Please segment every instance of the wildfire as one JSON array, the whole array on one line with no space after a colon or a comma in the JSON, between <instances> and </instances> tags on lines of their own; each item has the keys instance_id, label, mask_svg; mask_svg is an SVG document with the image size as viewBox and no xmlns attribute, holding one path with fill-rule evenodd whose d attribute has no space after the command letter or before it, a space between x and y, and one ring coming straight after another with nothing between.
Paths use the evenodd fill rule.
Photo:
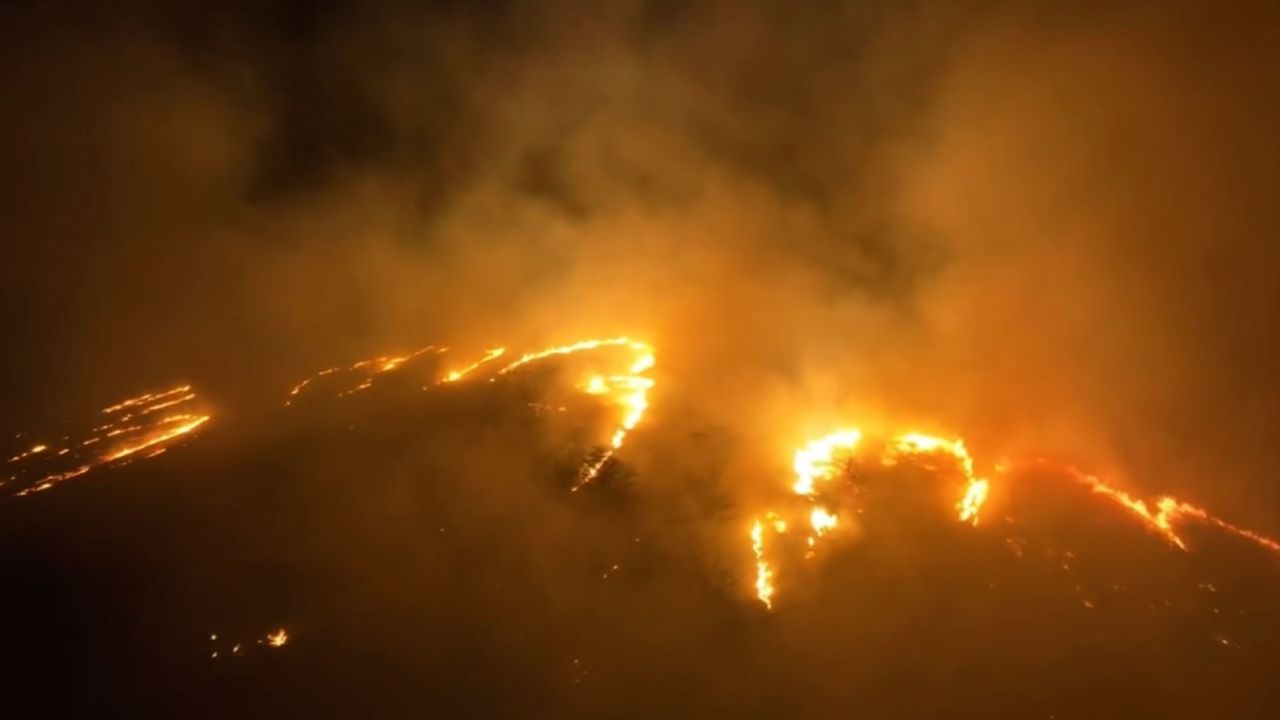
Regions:
<instances>
[{"instance_id":1,"label":"wildfire","mask_svg":"<svg viewBox=\"0 0 1280 720\"><path fill-rule=\"evenodd\" d=\"M836 527L838 521L836 516L832 513L820 507L815 507L810 514L810 525L817 536L821 536L828 531Z\"/></svg>"},{"instance_id":2,"label":"wildfire","mask_svg":"<svg viewBox=\"0 0 1280 720\"><path fill-rule=\"evenodd\" d=\"M654 351L650 345L627 337L591 339L522 354L519 358L496 371L497 376L508 375L538 361L611 347L625 348L632 352L633 360L623 373L589 376L579 387L584 391L622 409L622 420L609 437L607 445L600 455L583 466L574 490L593 480L624 443L629 432L639 424L649 406L648 393L655 382L645 374L655 365ZM362 372L365 376L359 383L339 393L340 397L367 389L373 384L374 376L397 369L410 360L434 348L429 346L402 356L382 356L354 363L346 370ZM507 348L499 346L486 350L482 356L466 366L449 371L435 385L454 384L469 378L483 367L506 354ZM334 366L320 371L296 384L290 391L285 405L289 405L306 387L319 378L343 371L341 367ZM438 348L437 353L447 352L448 348Z\"/></svg>"},{"instance_id":3,"label":"wildfire","mask_svg":"<svg viewBox=\"0 0 1280 720\"><path fill-rule=\"evenodd\" d=\"M793 519L771 510L755 517L748 532L755 567L754 584L756 598L771 610L777 593L777 572L767 552L767 533L786 534L790 520L807 528L806 557L812 557L820 539L845 534L851 523L838 512L840 486L835 482L850 468L868 463L884 467L912 461L930 469L941 459L948 477L959 475L953 510L959 522L978 527L993 483L975 470L975 462L964 441L909 431L868 442L859 428L844 427L802 444L794 453L789 488L797 514ZM8 480L22 479L19 495L42 491L104 465L156 456L209 422L212 416L199 410L197 395L188 384L130 398L102 409L106 421L79 437L32 444L7 460L18 469ZM656 363L654 348L646 343L624 336L586 340L525 353L486 375L491 383L540 361L613 348L630 353L630 359L609 371L592 370L573 387L618 409L621 416L597 455L583 464L573 491L594 480L645 417L655 381L650 374ZM1088 473L1068 467L1061 472L1123 509L1164 540L1185 552L1190 549L1179 527L1194 522L1217 528L1280 554L1280 541L1227 522L1196 505L1163 495L1153 500L1141 499ZM426 352L446 353L447 349L428 346L407 354L381 356L319 371L291 388L286 406L317 378L344 372L358 373L358 381L338 396L368 389L379 375L397 370ZM505 347L493 347L469 365L447 372L436 385L453 384L473 377L508 351ZM289 638L282 627L257 642L280 648ZM878 452L866 452L868 443Z\"/></svg>"},{"instance_id":4,"label":"wildfire","mask_svg":"<svg viewBox=\"0 0 1280 720\"><path fill-rule=\"evenodd\" d=\"M109 417L108 421L91 429L82 437L65 436L61 448L54 443L40 443L9 459L9 463L19 465L18 474L11 479L34 476L16 495L22 496L47 490L66 480L81 476L100 466L122 462L137 457L153 457L164 452L173 442L195 431L211 419L211 415L195 410L162 414L160 410L193 408L198 398L189 385L182 385L166 391L142 394L106 407L101 412Z\"/></svg>"},{"instance_id":5,"label":"wildfire","mask_svg":"<svg viewBox=\"0 0 1280 720\"><path fill-rule=\"evenodd\" d=\"M290 639L287 632L283 627L271 632L251 643L247 641L231 643L226 653L230 657L243 657L247 650L253 653L256 646L274 649L284 646ZM210 659L217 659L221 656L218 648L219 637L217 632L209 635L209 641L214 644L210 655Z\"/></svg>"},{"instance_id":6,"label":"wildfire","mask_svg":"<svg viewBox=\"0 0 1280 720\"><path fill-rule=\"evenodd\" d=\"M1190 548L1176 530L1181 521L1196 521L1208 524L1253 542L1273 552L1280 552L1280 542L1252 531L1236 526L1213 515L1203 508L1181 501L1169 496L1162 496L1156 499L1154 512L1145 500L1135 498L1128 493L1110 486L1093 475L1081 472L1071 467L1066 471L1075 479L1089 487L1092 491L1111 500L1132 513L1151 529L1177 548L1186 551Z\"/></svg>"},{"instance_id":7,"label":"wildfire","mask_svg":"<svg viewBox=\"0 0 1280 720\"><path fill-rule=\"evenodd\" d=\"M844 428L809 442L796 450L793 463L794 475L790 491L809 502L808 524L813 533L806 539L810 558L817 540L837 529L839 522L837 514L821 504L821 486L836 478L841 470L841 459L877 462L882 466L892 466L904 460L926 460L931 456L942 456L950 459L961 475L965 486L955 507L958 520L976 527L991 489L991 482L976 473L974 460L961 439L950 440L917 432L907 432L889 438L878 458L856 457L864 439L858 429ZM1200 507L1168 496L1160 497L1150 504L1093 476L1068 467L1065 474L1127 510L1154 532L1179 549L1187 551L1188 545L1178 532L1178 525L1189 521L1207 524L1253 542L1267 550L1280 553L1280 542L1222 520ZM771 610L776 592L774 571L764 556L765 524L757 519L750 532L751 546L755 561L755 587L757 599ZM778 519L778 533L786 529L777 512L770 511L765 517Z\"/></svg>"},{"instance_id":8,"label":"wildfire","mask_svg":"<svg viewBox=\"0 0 1280 720\"><path fill-rule=\"evenodd\" d=\"M979 521L979 513L988 495L990 485L987 479L975 479L970 482L963 497L957 505L960 520L977 526Z\"/></svg>"},{"instance_id":9,"label":"wildfire","mask_svg":"<svg viewBox=\"0 0 1280 720\"><path fill-rule=\"evenodd\" d=\"M486 351L483 357L467 366L461 369L452 371L445 376L443 382L452 383L460 380L481 366L501 356L506 352L506 348L502 347L496 347Z\"/></svg>"},{"instance_id":10,"label":"wildfire","mask_svg":"<svg viewBox=\"0 0 1280 720\"><path fill-rule=\"evenodd\" d=\"M623 419L610 438L608 447L594 460L584 465L574 491L595 479L604 466L623 445L628 433L638 425L649 405L648 394L655 382L645 375L657 362L651 345L625 337L603 339L592 339L523 354L520 358L499 370L498 375L506 375L531 363L557 356L562 356L609 347L623 347L632 351L635 358L625 373L616 375L592 375L582 386L587 393L602 397L623 409Z\"/></svg>"},{"instance_id":11,"label":"wildfire","mask_svg":"<svg viewBox=\"0 0 1280 720\"><path fill-rule=\"evenodd\" d=\"M856 429L848 429L834 432L828 435L810 442L804 447L796 451L793 463L796 479L792 489L799 495L811 496L815 493L815 481L827 479L834 474L834 457L839 452L847 453L852 451L862 439L862 433Z\"/></svg>"},{"instance_id":12,"label":"wildfire","mask_svg":"<svg viewBox=\"0 0 1280 720\"><path fill-rule=\"evenodd\" d=\"M337 394L341 397L363 391L372 386L375 376L396 370L412 360L434 349L438 354L445 352L448 348L438 348L432 344L402 355L385 355L358 361L347 367L336 366L327 368L317 372L294 385L290 390L284 405L289 406L298 395L312 383L323 377L344 371L364 376L355 384Z\"/></svg>"},{"instance_id":13,"label":"wildfire","mask_svg":"<svg viewBox=\"0 0 1280 720\"><path fill-rule=\"evenodd\" d=\"M787 527L785 522L776 513L768 512L763 521L759 519L755 520L749 533L756 566L755 588L757 597L767 608L772 609L772 599L775 591L773 583L773 572L765 556L764 532L766 522L772 527L775 533L781 534L786 532Z\"/></svg>"}]
</instances>

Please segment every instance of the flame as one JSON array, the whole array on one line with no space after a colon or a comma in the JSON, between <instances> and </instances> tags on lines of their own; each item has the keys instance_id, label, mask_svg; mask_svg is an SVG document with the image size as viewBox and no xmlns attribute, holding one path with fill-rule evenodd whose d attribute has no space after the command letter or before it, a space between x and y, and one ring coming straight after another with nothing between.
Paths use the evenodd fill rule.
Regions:
<instances>
[{"instance_id":1,"label":"flame","mask_svg":"<svg viewBox=\"0 0 1280 720\"><path fill-rule=\"evenodd\" d=\"M979 513L988 495L990 484L987 479L976 479L969 482L964 496L956 506L959 513L959 519L963 522L968 522L975 526L979 524Z\"/></svg>"},{"instance_id":2,"label":"flame","mask_svg":"<svg viewBox=\"0 0 1280 720\"><path fill-rule=\"evenodd\" d=\"M289 393L290 397L296 396L308 385L315 380L319 378L339 371L342 368L336 367L331 367L320 371L296 384L291 389ZM285 405L288 406L292 401L286 400Z\"/></svg>"},{"instance_id":3,"label":"flame","mask_svg":"<svg viewBox=\"0 0 1280 720\"><path fill-rule=\"evenodd\" d=\"M103 457L103 462L110 462L121 459L140 451L166 442L182 435L186 434L199 427L209 420L211 416L205 415L183 414L166 417L159 422L163 425L179 423L171 427L167 427L135 444L123 447L108 454Z\"/></svg>"},{"instance_id":4,"label":"flame","mask_svg":"<svg viewBox=\"0 0 1280 720\"><path fill-rule=\"evenodd\" d=\"M502 347L496 347L486 351L483 357L467 366L459 370L452 371L445 376L443 382L451 383L456 382L483 365L501 356L506 352L506 348Z\"/></svg>"},{"instance_id":5,"label":"flame","mask_svg":"<svg viewBox=\"0 0 1280 720\"><path fill-rule=\"evenodd\" d=\"M623 417L618 427L611 435L608 446L600 456L585 465L574 488L575 491L596 478L604 466L623 445L629 432L639 424L649 406L648 393L655 383L652 379L643 375L656 365L654 350L649 344L624 337L584 340L570 344L527 353L498 371L498 375L505 375L531 363L557 356L562 356L609 347L624 347L632 351L635 357L625 374L589 377L583 389L588 393L606 398L610 402L623 408Z\"/></svg>"},{"instance_id":6,"label":"flame","mask_svg":"<svg viewBox=\"0 0 1280 720\"><path fill-rule=\"evenodd\" d=\"M1068 467L1066 474L1131 513L1156 534L1184 552L1190 549L1178 530L1179 524L1192 521L1207 524L1252 542L1267 550L1280 553L1280 541L1232 524L1213 515L1203 508L1168 496L1161 496L1151 504L1104 482L1093 475ZM795 451L793 466L795 475L790 489L794 494L809 501L808 523L813 533L807 538L808 552L805 557L812 557L816 540L836 530L839 516L819 502L819 485L835 478L840 469L838 459L856 454L864 435L856 428L843 428L809 442ZM910 431L891 437L877 461L883 466L891 466L905 459L921 459L937 455L948 457L959 470L964 482L963 492L955 507L959 521L976 527L991 490L991 482L976 473L974 460L962 439L951 439ZM764 556L764 524L758 519L752 527L750 535L756 570L756 597L771 610L776 592L774 571ZM765 518L781 518L771 510ZM1006 464L1002 462L995 467L1003 473Z\"/></svg>"},{"instance_id":7,"label":"flame","mask_svg":"<svg viewBox=\"0 0 1280 720\"><path fill-rule=\"evenodd\" d=\"M810 524L815 533L819 537L837 525L837 516L823 508L819 507L815 507L810 514Z\"/></svg>"},{"instance_id":8,"label":"flame","mask_svg":"<svg viewBox=\"0 0 1280 720\"><path fill-rule=\"evenodd\" d=\"M753 524L749 534L756 565L755 589L756 596L768 609L772 609L772 601L775 591L773 581L774 573L765 557L764 535L766 522L771 525L775 533L782 534L786 532L787 524L776 513L768 512L764 520L756 519Z\"/></svg>"},{"instance_id":9,"label":"flame","mask_svg":"<svg viewBox=\"0 0 1280 720\"><path fill-rule=\"evenodd\" d=\"M132 398L127 399L121 402L103 409L102 414L111 414L126 408L134 407L156 401L164 400L175 395L190 393L191 386L187 385L181 385L170 390L157 393L148 393Z\"/></svg>"},{"instance_id":10,"label":"flame","mask_svg":"<svg viewBox=\"0 0 1280 720\"><path fill-rule=\"evenodd\" d=\"M802 502L809 534L806 539L810 558L819 539L842 532L847 523L827 501L832 500L824 490L843 470L842 460L873 461L888 466L907 460L944 458L958 470L963 484L953 508L959 521L977 528L992 489L992 482L976 472L974 460L964 441L911 431L889 436L878 458L865 458L862 430L846 426L806 443L794 451L790 492ZM17 495L41 491L106 464L160 455L177 439L196 431L211 419L211 415L189 410L198 397L188 384L166 390L129 398L101 410L110 419L81 438L64 437L65 447L40 442L10 458L9 463L20 463L19 475L29 467L41 467L45 472ZM600 454L583 464L574 491L596 478L646 415L655 381L648 373L657 365L654 348L646 343L623 336L586 340L525 353L488 376L491 382L539 361L607 348L630 350L631 360L622 371L590 373L575 387L621 410L621 417ZM1168 496L1144 500L1086 473L1070 468L1066 474L1127 512L1168 543L1186 552L1190 549L1179 528L1189 522L1205 524L1250 541L1267 550L1280 553L1280 541L1230 523L1193 504ZM766 552L766 533L784 534L789 524L778 512L769 511L755 518L748 533L755 562L755 595L770 610L777 593L775 569ZM345 370L363 373L358 383L338 396L368 389L378 374L394 371L436 346L428 346L408 354L380 356L356 362ZM469 365L449 372L437 384L461 382L506 353L506 347L493 347ZM344 371L336 366L320 371L291 387L286 406L317 378ZM282 628L258 641L277 648L288 642L287 632ZM88 456L90 446L99 446L98 453ZM1003 474L1003 462L995 467Z\"/></svg>"},{"instance_id":11,"label":"flame","mask_svg":"<svg viewBox=\"0 0 1280 720\"><path fill-rule=\"evenodd\" d=\"M176 440L195 431L211 419L211 414L191 411L160 415L161 410L192 406L198 400L190 385L182 385L165 391L144 394L121 401L102 409L102 414L113 417L110 421L94 427L83 438L63 437L67 445L59 449L43 442L10 459L10 463L24 463L15 479L38 467L44 472L15 494L21 496L47 490L62 482L85 474L98 467L138 457L149 458L161 454ZM101 445L104 449L93 455L88 455L86 448Z\"/></svg>"},{"instance_id":12,"label":"flame","mask_svg":"<svg viewBox=\"0 0 1280 720\"><path fill-rule=\"evenodd\" d=\"M811 441L804 447L796 451L793 463L796 479L792 489L799 495L811 496L815 493L815 481L827 479L834 474L834 457L838 451L851 452L863 438L861 432L856 429L846 429L837 431L818 439Z\"/></svg>"},{"instance_id":13,"label":"flame","mask_svg":"<svg viewBox=\"0 0 1280 720\"><path fill-rule=\"evenodd\" d=\"M961 500L956 504L959 520L977 526L980 519L980 512L990 490L990 484L987 479L977 476L974 470L974 462L963 441L959 439L948 440L916 432L909 432L897 437L892 446L899 455L911 456L940 453L950 456L956 463L965 479L966 484Z\"/></svg>"},{"instance_id":14,"label":"flame","mask_svg":"<svg viewBox=\"0 0 1280 720\"><path fill-rule=\"evenodd\" d=\"M340 397L363 391L372 386L374 376L396 370L406 363L432 350L442 354L448 348L438 348L432 344L402 355L384 355L357 361L344 370L351 372L360 372L366 375L360 382L348 389L338 393ZM334 366L319 371L297 383L291 388L284 405L289 407L295 398L310 384L322 377L343 371L344 367Z\"/></svg>"},{"instance_id":15,"label":"flame","mask_svg":"<svg viewBox=\"0 0 1280 720\"><path fill-rule=\"evenodd\" d=\"M1162 496L1156 499L1154 513L1145 500L1135 498L1128 493L1108 485L1095 476L1069 467L1066 472L1075 479L1089 487L1092 491L1109 499L1128 510L1154 532L1176 547L1184 551L1190 550L1184 539L1178 534L1176 525L1181 521L1192 520L1211 525L1254 543L1273 552L1280 552L1280 542L1255 532L1234 525L1211 514L1203 508L1168 496Z\"/></svg>"},{"instance_id":16,"label":"flame","mask_svg":"<svg viewBox=\"0 0 1280 720\"><path fill-rule=\"evenodd\" d=\"M609 437L604 452L583 466L574 490L595 479L604 466L623 445L629 432L639 424L648 408L648 393L655 381L645 375L656 363L653 348L646 343L623 336L610 338L582 340L574 343L526 353L498 370L496 375L507 375L532 363L551 358L610 347L626 348L632 351L634 358L624 373L607 375L598 374L588 377L580 387L586 393L600 397L610 404L622 407L623 415L618 426ZM337 394L341 397L367 389L373 384L373 374L391 371L435 346L428 346L405 356L384 356L360 361L350 366L349 370L370 373L359 384ZM470 376L483 366L503 356L508 350L504 347L495 347L488 350L477 360L464 367L450 371L439 380L437 385L457 383ZM315 379L341 371L340 367L330 367L297 383L290 391L285 406ZM444 353L449 348L438 348L437 353Z\"/></svg>"},{"instance_id":17,"label":"flame","mask_svg":"<svg viewBox=\"0 0 1280 720\"><path fill-rule=\"evenodd\" d=\"M258 638L255 642L238 642L230 644L229 653L230 657L244 657L245 651L254 652L255 646L262 646L273 649L283 647L289 640L289 635L283 627ZM218 633L210 633L209 638L210 643L215 643L214 648L210 654L210 659L218 659L220 655L216 644L219 639Z\"/></svg>"},{"instance_id":18,"label":"flame","mask_svg":"<svg viewBox=\"0 0 1280 720\"><path fill-rule=\"evenodd\" d=\"M571 344L549 348L540 351L525 353L517 360L499 370L499 374L506 374L532 362L558 355L565 355L612 346L625 346L641 354L631 369L632 374L638 374L654 366L653 349L647 344L623 336L614 338L582 340Z\"/></svg>"}]
</instances>

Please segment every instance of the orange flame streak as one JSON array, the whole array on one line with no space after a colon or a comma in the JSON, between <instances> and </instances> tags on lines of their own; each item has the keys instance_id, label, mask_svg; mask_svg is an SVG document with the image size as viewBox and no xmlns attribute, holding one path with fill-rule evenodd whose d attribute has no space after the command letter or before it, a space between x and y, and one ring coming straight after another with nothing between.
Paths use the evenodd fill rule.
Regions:
<instances>
[{"instance_id":1,"label":"orange flame streak","mask_svg":"<svg viewBox=\"0 0 1280 720\"><path fill-rule=\"evenodd\" d=\"M363 381L357 385L345 391L338 393L338 397L344 397L367 389L372 387L373 381L371 378Z\"/></svg>"},{"instance_id":2,"label":"orange flame streak","mask_svg":"<svg viewBox=\"0 0 1280 720\"><path fill-rule=\"evenodd\" d=\"M1128 510L1152 530L1176 547L1185 551L1189 549L1184 539L1178 534L1176 526L1180 520L1189 519L1212 525L1237 536L1251 541L1273 552L1280 552L1280 542L1250 530L1236 526L1211 514L1205 509L1176 499L1170 496L1162 496L1156 499L1154 513L1144 500L1135 498L1126 492L1110 486L1093 475L1081 472L1073 468L1067 468L1067 474L1089 487L1092 491L1109 499Z\"/></svg>"},{"instance_id":3,"label":"orange flame streak","mask_svg":"<svg viewBox=\"0 0 1280 720\"><path fill-rule=\"evenodd\" d=\"M774 573L765 556L765 546L764 542L765 522L771 525L775 533L782 534L786 532L787 525L776 513L770 512L765 515L764 523L758 517L754 522L749 533L753 553L755 557L756 571L754 585L757 598L765 605L766 609L773 609L772 600L775 593L775 588L773 583Z\"/></svg>"},{"instance_id":4,"label":"orange flame streak","mask_svg":"<svg viewBox=\"0 0 1280 720\"><path fill-rule=\"evenodd\" d=\"M958 439L950 441L916 432L909 432L898 437L893 446L897 452L908 456L941 453L948 455L956 462L966 481L965 489L961 499L956 505L959 520L977 526L979 522L981 509L987 498L990 488L990 481L975 474L973 460L962 440Z\"/></svg>"},{"instance_id":5,"label":"orange flame streak","mask_svg":"<svg viewBox=\"0 0 1280 720\"><path fill-rule=\"evenodd\" d=\"M346 368L349 371L363 371L373 375L389 372L395 370L407 362L431 350L436 349L434 345L429 345L413 351L406 355L385 355L358 361ZM311 383L320 378L343 370L342 367L335 366L320 371L294 385L289 392L289 398L284 402L284 406L290 406L297 395ZM340 397L352 394L369 388L373 382L371 377L363 380L356 386L339 393ZM443 352L444 348L437 351Z\"/></svg>"},{"instance_id":6,"label":"orange flame streak","mask_svg":"<svg viewBox=\"0 0 1280 720\"><path fill-rule=\"evenodd\" d=\"M72 470L48 475L43 478L35 485L31 487L15 493L15 496L24 496L34 492L41 492L49 489L58 483L84 474L90 471L95 466L91 465L83 465Z\"/></svg>"},{"instance_id":7,"label":"orange flame streak","mask_svg":"<svg viewBox=\"0 0 1280 720\"><path fill-rule=\"evenodd\" d=\"M587 380L584 390L590 394L603 396L624 408L624 417L610 438L609 445L599 457L584 466L573 489L575 491L596 478L605 465L623 445L628 433L638 425L649 405L648 392L655 382L642 374L655 367L656 359L651 345L623 336L612 338L583 340L570 344L527 353L499 370L497 375L505 375L531 363L557 356L563 356L606 347L626 347L637 355L625 375L593 376Z\"/></svg>"},{"instance_id":8,"label":"orange flame streak","mask_svg":"<svg viewBox=\"0 0 1280 720\"><path fill-rule=\"evenodd\" d=\"M568 345L549 348L541 351L525 353L517 360L499 370L499 374L506 374L524 365L556 355L566 355L607 346L628 346L635 351L652 355L652 348L646 344L632 340L624 336L613 338L584 340ZM637 365L633 367L633 374L649 369L654 364L651 357L646 366L637 360Z\"/></svg>"},{"instance_id":9,"label":"orange flame streak","mask_svg":"<svg viewBox=\"0 0 1280 720\"><path fill-rule=\"evenodd\" d=\"M9 458L8 462L12 463L21 461L22 460L33 455L41 453L47 450L47 446L43 444L37 444L29 449L13 457Z\"/></svg>"},{"instance_id":10,"label":"orange flame streak","mask_svg":"<svg viewBox=\"0 0 1280 720\"><path fill-rule=\"evenodd\" d=\"M115 405L110 406L101 410L105 414L110 414L125 408L132 407L148 403L153 401L162 400L174 395L186 393L191 390L191 386L187 385L183 385L172 389L158 393L149 393L125 400Z\"/></svg>"},{"instance_id":11,"label":"orange flame streak","mask_svg":"<svg viewBox=\"0 0 1280 720\"><path fill-rule=\"evenodd\" d=\"M449 372L442 381L446 383L453 383L460 380L483 365L503 355L506 351L506 347L496 347L486 351L480 359L461 369Z\"/></svg>"},{"instance_id":12,"label":"orange flame streak","mask_svg":"<svg viewBox=\"0 0 1280 720\"><path fill-rule=\"evenodd\" d=\"M295 397L310 383L323 376L337 372L342 368L336 367L332 367L320 371L296 384L289 392L290 397ZM286 400L285 405L287 406L291 404L292 400Z\"/></svg>"},{"instance_id":13,"label":"orange flame streak","mask_svg":"<svg viewBox=\"0 0 1280 720\"><path fill-rule=\"evenodd\" d=\"M77 451L78 464L73 467L46 473L15 495L22 496L47 490L62 482L85 474L99 466L109 464L135 456L147 458L154 457L166 451L166 445L179 437L192 432L211 419L211 415L186 412L168 415L148 422L142 421L126 426L117 425L133 417L144 418L163 409L189 403L196 399L196 394L186 385L163 392L144 394L118 403L103 410L107 414L117 413L127 408L132 409L131 413L120 416L113 422L93 428L94 435L75 442L53 455L58 458L78 450L102 443L109 446L92 459L86 460ZM33 453L34 448L16 459L20 460ZM40 444L41 452L46 447Z\"/></svg>"},{"instance_id":14,"label":"orange flame streak","mask_svg":"<svg viewBox=\"0 0 1280 720\"><path fill-rule=\"evenodd\" d=\"M358 361L351 366L349 370L356 370L375 366L374 373L382 373L394 370L404 363L425 353L436 346L429 345L413 351L407 355L395 356L381 356L364 360Z\"/></svg>"},{"instance_id":15,"label":"orange flame streak","mask_svg":"<svg viewBox=\"0 0 1280 720\"><path fill-rule=\"evenodd\" d=\"M138 412L137 415L142 415L149 414L158 410L170 407L195 399L196 393L189 393L180 397L148 406Z\"/></svg>"},{"instance_id":16,"label":"orange flame streak","mask_svg":"<svg viewBox=\"0 0 1280 720\"><path fill-rule=\"evenodd\" d=\"M212 417L208 415L196 415L184 414L166 418L160 422L165 423L180 421L179 425L165 430L144 440L140 443L122 448L102 457L103 462L112 462L186 434L206 423Z\"/></svg>"},{"instance_id":17,"label":"orange flame streak","mask_svg":"<svg viewBox=\"0 0 1280 720\"><path fill-rule=\"evenodd\" d=\"M656 363L652 346L626 337L590 339L525 354L497 371L497 375L505 375L539 360L607 347L627 347L636 355L626 374L591 376L583 389L589 394L600 396L624 409L622 420L610 437L605 452L582 467L575 490L594 479L617 450L622 447L629 432L639 424L648 407L648 393L655 381L643 375ZM486 351L484 355L468 366L448 372L437 384L456 383L469 376L483 366L504 355L507 348L496 347ZM354 363L352 370L376 367L375 373L394 369L409 359L434 347L429 346L406 357L380 357ZM321 376L339 371L337 367L324 370L294 386L289 397L297 396L310 382ZM373 378L366 378L363 382L339 394L339 398L371 387ZM440 348L437 352L444 353L449 348ZM291 404L292 400L286 400L285 405Z\"/></svg>"}]
</instances>

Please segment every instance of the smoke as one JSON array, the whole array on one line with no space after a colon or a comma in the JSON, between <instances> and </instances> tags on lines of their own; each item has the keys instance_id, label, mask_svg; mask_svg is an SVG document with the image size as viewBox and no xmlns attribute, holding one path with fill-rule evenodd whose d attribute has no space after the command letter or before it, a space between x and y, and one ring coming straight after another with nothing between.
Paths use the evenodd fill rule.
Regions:
<instances>
[{"instance_id":1,"label":"smoke","mask_svg":"<svg viewBox=\"0 0 1280 720\"><path fill-rule=\"evenodd\" d=\"M1222 13L1187 2L1166 9L984 4L949 9L870 3L803 9L628 2L588 13L564 3L487 8L323 5L304 13L219 6L184 18L143 5L113 16L30 10L9 25L8 142L4 328L14 347L4 385L17 410L51 409L177 374L205 381L232 404L258 398L315 366L425 342L531 344L620 331L648 337L660 348L668 393L713 424L730 424L772 458L841 418L973 434L991 455L1026 448L1079 453L1157 486L1246 507L1245 496L1278 498L1271 482L1276 352L1265 316L1273 301L1276 159L1269 10Z\"/></svg>"}]
</instances>

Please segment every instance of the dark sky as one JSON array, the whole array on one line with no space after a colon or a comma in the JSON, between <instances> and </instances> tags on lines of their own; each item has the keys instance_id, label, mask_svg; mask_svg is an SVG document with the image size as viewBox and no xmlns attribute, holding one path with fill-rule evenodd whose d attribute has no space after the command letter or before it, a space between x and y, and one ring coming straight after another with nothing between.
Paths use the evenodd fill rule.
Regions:
<instances>
[{"instance_id":1,"label":"dark sky","mask_svg":"<svg viewBox=\"0 0 1280 720\"><path fill-rule=\"evenodd\" d=\"M12 537L68 543L64 564L33 551L8 567L55 569L81 599L96 591L80 568L162 576L183 624L218 614L190 599L217 584L203 579L180 591L179 554L114 564L55 531L102 502L123 512L136 502L165 534L174 502L212 543L267 522L257 504L313 492L289 526L305 537L323 537L321 517L367 536L332 564L317 546L278 558L272 549L289 533L254 534L239 551L289 568L265 609L362 581L361 558L405 551L420 517L382 524L424 472L441 488L492 475L482 410L367 409L376 437L317 451L349 419L330 407L311 425L278 427L272 414L293 382L320 368L426 344L532 347L595 335L635 334L659 348L658 416L681 419L632 465L636 481L730 468L708 494L619 502L650 525L674 507L718 527L750 500L798 439L842 421L962 434L983 459L1046 452L1113 473L1139 492L1189 496L1246 526L1280 536L1280 351L1272 315L1280 303L1280 84L1280 10L1265 2L684 2L331 2L13 3L0 10L0 339L0 431L10 434L81 418L116 399L179 381L193 382L218 419L207 450L165 472L202 478L160 499L134 487L113 501L110 482L64 509L32 511ZM717 568L737 567L706 530L686 529L704 542L685 559L675 543L643 561L684 568L642 588L663 609L643 624L594 618L608 637L627 637L652 655L630 667L673 696L772 680L749 710L785 710L784 696L822 688L810 709L857 712L829 677L814 686L750 652L804 655L793 643L836 633L829 602L855 602L857 557L786 631L760 627ZM449 498L440 514L513 513L526 501L538 509L488 557L461 541L447 562L493 564L492 576L510 577L526 532L557 528L537 557L552 557L577 536L616 541L589 513L560 507L555 483L532 498L485 492ZM602 708L604 690L580 708L550 679L527 676L546 637L482 641L464 632L446 641L481 671L499 657L505 686L565 713ZM478 589L449 596L442 603L495 602L477 614L433 608L467 627L523 614L558 624L573 616L534 572L522 582L548 606L517 609ZM306 605L296 614L355 629L341 602L371 616L383 611L401 570L387 559L370 562L370 594ZM347 636L293 680L304 687L352 647L387 655L406 676L452 677L388 637L366 646ZM719 647L745 635L745 659L715 676L687 669L672 651L706 663L726 660L676 642L685 631ZM545 437L503 454L501 471L546 486ZM388 478L366 510L347 516L336 469ZM395 422L473 428L447 437L481 456L448 469L461 452L440 438L416 448ZM957 620L931 671L955 689L969 625ZM1135 645L1135 656L1168 654L1180 636L1163 625ZM872 672L834 643L824 648L841 672ZM1028 661L1015 653L974 672L986 679ZM272 570L226 563L237 588ZM857 685L884 694L872 715L890 715L890 681ZM450 573L427 558L417 584L441 583ZM544 570L580 592L574 562ZM204 492L232 519L211 521L198 510ZM846 630L882 650L895 644L862 626ZM887 627L912 625L925 610L910 604ZM1001 610L1041 597L1030 580ZM109 513L100 537L115 537L128 522ZM637 630L680 615L647 643ZM1205 708L1232 685L1221 679L1203 697ZM909 597L923 586L879 578ZM635 609L613 596L601 602L617 613ZM1047 708L1029 690L1020 710ZM139 608L132 586L115 601ZM1241 681L1255 705L1262 686ZM1106 667L1137 663L1121 652ZM1201 673L1195 659L1177 677Z\"/></svg>"}]
</instances>

